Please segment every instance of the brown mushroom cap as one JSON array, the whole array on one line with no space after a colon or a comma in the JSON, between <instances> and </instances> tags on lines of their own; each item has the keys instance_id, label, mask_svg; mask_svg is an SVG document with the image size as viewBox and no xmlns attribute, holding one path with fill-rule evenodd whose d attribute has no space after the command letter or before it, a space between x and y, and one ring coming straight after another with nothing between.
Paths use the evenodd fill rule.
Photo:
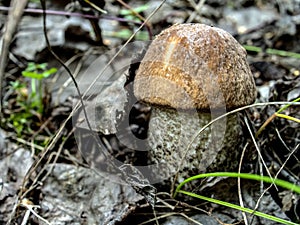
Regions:
<instances>
[{"instance_id":1,"label":"brown mushroom cap","mask_svg":"<svg viewBox=\"0 0 300 225\"><path fill-rule=\"evenodd\" d=\"M227 32L221 29L201 24L177 24L161 32L150 45L137 71L134 83L134 93L138 100L142 100L152 104L184 109L194 108L206 110L212 108L220 108L226 106L226 108L231 109L250 104L254 102L256 97L256 90L254 80L247 62L245 49Z\"/></svg>"}]
</instances>

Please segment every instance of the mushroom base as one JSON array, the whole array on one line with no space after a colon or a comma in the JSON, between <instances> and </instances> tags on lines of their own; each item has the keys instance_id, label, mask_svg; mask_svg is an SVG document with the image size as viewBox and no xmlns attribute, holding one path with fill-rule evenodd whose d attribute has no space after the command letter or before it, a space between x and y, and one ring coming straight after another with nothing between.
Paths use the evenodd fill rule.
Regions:
<instances>
[{"instance_id":1,"label":"mushroom base","mask_svg":"<svg viewBox=\"0 0 300 225\"><path fill-rule=\"evenodd\" d=\"M148 142L150 146L149 155L149 164L156 164L156 171L153 171L155 176L159 176L164 180L174 175L178 172L178 182L189 177L203 172L232 171L237 168L239 161L239 156L241 152L241 133L242 129L238 121L238 115L234 114L217 121L197 135L202 128L211 121L212 115L209 113L201 113L194 111L181 111L173 109L168 109L162 108L155 106L152 110L148 133ZM212 116L215 118L218 116Z\"/></svg>"}]
</instances>

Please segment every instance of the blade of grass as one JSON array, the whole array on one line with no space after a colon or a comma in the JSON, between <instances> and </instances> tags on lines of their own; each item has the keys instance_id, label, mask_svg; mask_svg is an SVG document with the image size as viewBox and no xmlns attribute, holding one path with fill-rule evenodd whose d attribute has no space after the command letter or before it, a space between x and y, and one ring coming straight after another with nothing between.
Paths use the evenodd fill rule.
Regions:
<instances>
[{"instance_id":1,"label":"blade of grass","mask_svg":"<svg viewBox=\"0 0 300 225\"><path fill-rule=\"evenodd\" d=\"M286 104L288 105L285 105L279 109L276 113L280 113L289 107L291 104ZM300 101L300 97L296 99L291 102L299 102Z\"/></svg>"},{"instance_id":2,"label":"blade of grass","mask_svg":"<svg viewBox=\"0 0 300 225\"><path fill-rule=\"evenodd\" d=\"M296 122L300 124L300 119L298 119L294 117L289 116L284 114L279 113L275 113L276 117L279 117L289 120Z\"/></svg>"},{"instance_id":3,"label":"blade of grass","mask_svg":"<svg viewBox=\"0 0 300 225\"><path fill-rule=\"evenodd\" d=\"M280 105L284 105L288 104L293 105L300 105L300 102L266 102L264 103L256 103L249 105L241 107L226 113L212 120L204 126L198 131L197 131L188 144L186 148L185 152L189 151L189 150L196 139L201 133L215 122L223 118L241 111L245 110L249 108L263 106L272 105L276 105L276 104ZM177 180L176 177L178 174L184 161L182 159L181 161L176 172L175 178L174 181ZM172 182L171 190L171 194L172 196L174 195L175 183L176 182Z\"/></svg>"},{"instance_id":4,"label":"blade of grass","mask_svg":"<svg viewBox=\"0 0 300 225\"><path fill-rule=\"evenodd\" d=\"M288 189L297 193L300 194L300 186L298 186L287 181L279 179L271 179L270 177L257 175L255 174L240 173L226 172L217 172L213 173L209 173L196 175L189 178L180 183L176 189L174 195L174 199L179 191L183 185L191 181L208 177L239 177L245 179L255 180L259 181L263 181L267 183L274 183L279 186Z\"/></svg>"},{"instance_id":5,"label":"blade of grass","mask_svg":"<svg viewBox=\"0 0 300 225\"><path fill-rule=\"evenodd\" d=\"M280 218L263 213L258 211L254 211L254 210L230 203L215 199L209 198L204 196L198 195L194 193L181 190L179 190L178 193L180 193L196 198L210 202L221 205L238 210L252 214L267 219L284 224L291 225L297 225L297 223L291 222Z\"/></svg>"},{"instance_id":6,"label":"blade of grass","mask_svg":"<svg viewBox=\"0 0 300 225\"><path fill-rule=\"evenodd\" d=\"M298 53L287 51L275 49L269 48L268 47L265 51L265 53L272 55L276 55L285 57L289 57L296 58L300 59L300 54ZM243 45L244 48L248 51L250 51L260 53L264 51L261 47L259 47L248 45Z\"/></svg>"},{"instance_id":7,"label":"blade of grass","mask_svg":"<svg viewBox=\"0 0 300 225\"><path fill-rule=\"evenodd\" d=\"M282 114L280 113L283 111L287 109L292 104L287 104L283 106L282 106L279 110L270 116L259 129L256 133L255 136L256 137L258 137L268 124L272 121L277 117L279 117L287 119L294 121L298 123L300 123L300 120L296 118ZM296 99L291 102L298 102L300 101L300 97Z\"/></svg>"},{"instance_id":8,"label":"blade of grass","mask_svg":"<svg viewBox=\"0 0 300 225\"><path fill-rule=\"evenodd\" d=\"M291 183L284 180L278 179L274 179L266 176L262 176L254 174L241 173L225 172L216 172L214 173L200 174L189 178L180 183L176 189L176 190L173 197L175 198L178 193L186 194L186 195L207 201L235 209L245 212L249 213L274 221L279 222L283 224L293 225L297 224L280 218L259 212L258 211L247 208L219 200L210 198L204 196L198 195L194 193L181 190L181 187L185 184L191 181L198 179L209 177L236 177L253 180L262 181L269 183L274 183L277 185L282 187L293 191L299 194L300 194L300 186Z\"/></svg>"}]
</instances>

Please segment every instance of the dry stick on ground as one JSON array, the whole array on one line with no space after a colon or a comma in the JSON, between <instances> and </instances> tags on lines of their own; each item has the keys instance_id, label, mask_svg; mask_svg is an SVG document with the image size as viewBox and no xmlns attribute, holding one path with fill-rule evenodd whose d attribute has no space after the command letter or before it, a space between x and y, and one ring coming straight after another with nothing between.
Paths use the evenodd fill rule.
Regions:
<instances>
[{"instance_id":1,"label":"dry stick on ground","mask_svg":"<svg viewBox=\"0 0 300 225\"><path fill-rule=\"evenodd\" d=\"M34 162L34 163L26 174L22 187L26 187L26 183L29 179L29 178L36 169L48 152L53 148L55 144L59 139L67 123L72 117L77 110L81 103L77 103L70 114L62 124L52 139L47 147L42 151L38 160ZM112 63L115 59L124 49L130 42L135 36L145 25L150 19L161 7L166 1L167 0L162 0L161 3L146 19L131 36L122 47L112 58L107 64L100 72L96 78L90 85L83 95L80 97L84 98L88 92L96 82L97 80L106 70ZM28 193L23 193L21 190L19 194L19 199L23 199L26 195Z\"/></svg>"},{"instance_id":2,"label":"dry stick on ground","mask_svg":"<svg viewBox=\"0 0 300 225\"><path fill-rule=\"evenodd\" d=\"M287 163L290 158L295 152L299 147L300 145L298 144L288 156L286 160L284 162L280 168L277 173L276 173L274 178L270 175L269 171L264 162L263 163L268 174L272 180L277 179L277 178L281 171ZM262 193L257 201L256 205L254 209L254 211L258 208L262 198L269 189L270 189L274 184L276 189L277 189L276 185L273 183L271 183ZM262 161L263 160L261 154L258 148L253 135L251 131L250 133L252 138L256 148L257 148L259 155ZM245 123L249 131L250 131L249 125L247 120L245 118Z\"/></svg>"},{"instance_id":3,"label":"dry stick on ground","mask_svg":"<svg viewBox=\"0 0 300 225\"><path fill-rule=\"evenodd\" d=\"M291 152L290 148L289 148L282 138L278 129L276 127L275 129L276 133L279 139L288 152ZM294 159L299 162L299 160L297 156L295 155L293 155ZM278 161L282 164L280 159L277 155L277 154L275 155L278 157L276 157ZM293 174L294 177L297 177L295 176L297 175ZM289 171L290 173L292 172L290 171Z\"/></svg>"},{"instance_id":4,"label":"dry stick on ground","mask_svg":"<svg viewBox=\"0 0 300 225\"><path fill-rule=\"evenodd\" d=\"M21 203L20 205L26 208L27 208L27 210L23 218L22 224L20 225L24 225L28 224L28 220L31 212L34 216L35 216L40 220L47 224L47 225L51 225L52 224L45 219L39 215L34 211L34 208L40 208L40 206L36 205L32 205L34 204L30 201L26 199L24 199Z\"/></svg>"},{"instance_id":5,"label":"dry stick on ground","mask_svg":"<svg viewBox=\"0 0 300 225\"><path fill-rule=\"evenodd\" d=\"M122 0L117 0L117 2L118 2L122 5L129 10L131 10L129 11L141 20L141 21L145 22L146 20L145 18L138 13L133 9L126 3ZM149 26L148 22L147 21L146 25Z\"/></svg>"},{"instance_id":6,"label":"dry stick on ground","mask_svg":"<svg viewBox=\"0 0 300 225\"><path fill-rule=\"evenodd\" d=\"M12 136L9 138L12 139L12 140L17 142L18 143L23 144L21 145L26 145L31 147L33 145L35 149L42 151L44 150L44 147L40 146L36 144L34 144L29 141L25 140L25 139Z\"/></svg>"},{"instance_id":7,"label":"dry stick on ground","mask_svg":"<svg viewBox=\"0 0 300 225\"><path fill-rule=\"evenodd\" d=\"M24 197L22 198L21 199L21 205L23 205L22 202L26 199L25 196L39 186L39 182L37 181L40 181L40 183L43 183L50 174L52 171L60 155L62 150L65 143L72 134L73 134L74 130L74 128L68 135L64 141L60 144L58 152L55 152L51 153L46 163L45 163L43 168L39 172L36 177L33 181L32 185L26 190L23 195ZM46 174L41 178L40 178L44 173L47 169L46 165L50 165L50 168L49 169ZM13 216L18 205L18 203L16 203L16 206L12 212L12 214ZM37 218L42 219L41 217L36 214L34 214ZM51 160L52 162L51 164L50 164ZM24 219L26 216L25 214ZM28 211L25 212L28 213ZM53 158L53 161L52 160Z\"/></svg>"},{"instance_id":8,"label":"dry stick on ground","mask_svg":"<svg viewBox=\"0 0 300 225\"><path fill-rule=\"evenodd\" d=\"M185 213L179 212L166 212L159 216L148 220L141 223L138 225L142 225L150 223L156 221L157 224L158 222L158 220L172 216L181 216L192 222L195 224L202 225L202 224L186 215ZM176 205L180 204L181 206L189 208L194 210L203 212L208 215L208 211L207 213L206 211L182 202L176 202ZM173 211L174 211L175 207L175 206L172 205L159 198L158 197L159 202L160 202L165 206ZM170 193L166 193L167 197L169 194ZM157 205L156 207L158 207Z\"/></svg>"},{"instance_id":9,"label":"dry stick on ground","mask_svg":"<svg viewBox=\"0 0 300 225\"><path fill-rule=\"evenodd\" d=\"M284 177L286 179L290 182L295 184L300 183L300 180L294 172L293 172L288 168L284 168L281 172L281 173ZM273 165L274 169L281 167L280 165L284 164L276 152L274 152L274 156L277 161L277 163L275 160L271 160L273 161ZM282 138L280 134L278 129L276 127L275 129L276 133L279 139L286 149L287 151L291 153L292 151L287 145ZM293 154L293 158L299 163L299 157L296 156L296 154Z\"/></svg>"},{"instance_id":10,"label":"dry stick on ground","mask_svg":"<svg viewBox=\"0 0 300 225\"><path fill-rule=\"evenodd\" d=\"M196 4L194 0L189 0L190 3L195 10L192 14L191 14L186 22L188 23L192 22L195 18L197 14L200 16L201 16L201 9L203 6L206 0L202 0L198 2L200 3Z\"/></svg>"},{"instance_id":11,"label":"dry stick on ground","mask_svg":"<svg viewBox=\"0 0 300 225\"><path fill-rule=\"evenodd\" d=\"M298 144L292 151L288 156L287 158L282 165L278 171L275 175L276 176L272 179L277 179L277 178L281 171L287 163L290 158L299 148L300 144ZM261 202L262 198L266 193L274 184L275 183L271 183L262 193L258 199L256 205L254 209L255 212L259 206L260 202Z\"/></svg>"},{"instance_id":12,"label":"dry stick on ground","mask_svg":"<svg viewBox=\"0 0 300 225\"><path fill-rule=\"evenodd\" d=\"M1 42L0 51L1 52L0 57L0 115L2 115L2 103L3 79L5 71L8 56L9 52L9 48L12 38L16 31L25 7L27 4L28 0L12 0L11 3L11 8L9 12L7 22L4 29L4 34L0 42Z\"/></svg>"},{"instance_id":13,"label":"dry stick on ground","mask_svg":"<svg viewBox=\"0 0 300 225\"><path fill-rule=\"evenodd\" d=\"M52 140L49 145L42 153L40 158L30 169L26 176L28 178L35 169L39 165L41 161L47 153L52 147L55 144L59 137L68 120L72 117L73 114L77 109L79 105L80 104L77 104L69 116L64 122ZM161 2L160 6L157 7L153 12L144 22L135 32L128 40L124 45L108 63L104 69L103 69L99 75L100 77L103 73L108 67L112 62L119 54L125 47L133 38L136 34L149 20L160 7L164 4L165 0ZM88 89L82 96L83 98L85 95L93 85L96 81L98 79L94 79L96 80L90 85ZM23 193L21 197L21 199L25 197L27 193ZM23 186L25 185L26 180L25 178Z\"/></svg>"},{"instance_id":14,"label":"dry stick on ground","mask_svg":"<svg viewBox=\"0 0 300 225\"><path fill-rule=\"evenodd\" d=\"M60 144L59 148L57 152L51 154L54 154L55 156L50 166L50 167L47 172L46 175L42 176L44 177L42 178L41 179L42 184L51 173L53 171L54 167L58 160L59 156L60 156L65 144L70 137L74 134L75 128L73 128L68 134L61 144ZM45 169L45 170L47 169L45 165L44 168L41 170ZM42 172L39 173L42 175ZM37 179L39 176L38 174ZM49 163L50 165L50 160Z\"/></svg>"},{"instance_id":15,"label":"dry stick on ground","mask_svg":"<svg viewBox=\"0 0 300 225\"><path fill-rule=\"evenodd\" d=\"M156 218L158 219L163 219L169 217L169 216L178 215L178 213L174 212L170 212L172 213L167 213L158 217ZM157 219L155 218L151 218L153 219L150 219L141 223L137 224L140 225L144 225L155 221Z\"/></svg>"},{"instance_id":16,"label":"dry stick on ground","mask_svg":"<svg viewBox=\"0 0 300 225\"><path fill-rule=\"evenodd\" d=\"M59 88L57 92L57 96L55 100L54 101L54 106L58 106L59 104L59 99L64 90L72 80L70 79L72 78L68 78L68 80L60 87ZM78 59L81 58L80 61L81 61L84 55L84 53L79 53L69 58L65 63L65 65L68 66L68 67ZM51 80L50 84L51 86L51 90L57 90L55 89L54 89L53 85L55 86L59 78L62 73L62 67L61 67L56 74ZM77 78L76 73L74 73L74 77ZM75 70L79 67L77 65Z\"/></svg>"},{"instance_id":17,"label":"dry stick on ground","mask_svg":"<svg viewBox=\"0 0 300 225\"><path fill-rule=\"evenodd\" d=\"M245 207L244 204L242 195L241 184L241 180L239 176L237 180L238 186L238 194L240 205L240 206L244 208ZM247 142L243 149L241 156L240 163L239 161L238 173L240 173L241 172L242 164L246 149L247 149L248 145L248 144ZM244 219L244 221L245 225L248 225L248 222L246 213L242 211L243 212L241 212ZM250 128L249 131L250 132L251 132Z\"/></svg>"},{"instance_id":18,"label":"dry stick on ground","mask_svg":"<svg viewBox=\"0 0 300 225\"><path fill-rule=\"evenodd\" d=\"M264 160L259 147L256 141L255 142L255 138L253 134L252 133L251 131L250 134L252 140L254 144L259 157L268 175L271 179L273 182L274 178L271 175L271 174ZM244 119L246 120L244 120L247 127L250 132L250 127L248 121L249 120ZM277 186L275 184L275 186L277 190Z\"/></svg>"},{"instance_id":19,"label":"dry stick on ground","mask_svg":"<svg viewBox=\"0 0 300 225\"><path fill-rule=\"evenodd\" d=\"M85 53L76 55L71 58L66 62L65 61L65 65L69 66L72 63L79 58L81 58L80 59L74 70L73 75L75 79L79 74L80 70L81 70L84 63L84 62L88 56L95 54L95 52L93 48L89 48ZM57 93L57 97L55 101L56 106L57 105L59 104L59 100L64 90L72 81L71 77L70 79L69 77L64 83L58 90ZM58 78L54 78L52 82L55 84L57 79Z\"/></svg>"}]
</instances>

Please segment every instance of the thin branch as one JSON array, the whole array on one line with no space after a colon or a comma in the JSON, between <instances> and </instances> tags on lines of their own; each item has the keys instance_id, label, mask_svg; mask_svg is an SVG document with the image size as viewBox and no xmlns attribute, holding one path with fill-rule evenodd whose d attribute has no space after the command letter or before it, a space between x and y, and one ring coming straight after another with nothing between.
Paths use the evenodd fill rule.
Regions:
<instances>
[{"instance_id":1,"label":"thin branch","mask_svg":"<svg viewBox=\"0 0 300 225\"><path fill-rule=\"evenodd\" d=\"M200 16L201 16L201 9L203 6L206 0L200 0L196 6L196 2L195 4L194 0L189 0L190 4L194 7L195 11L191 14L186 22L188 23L192 22L195 18L197 14Z\"/></svg>"},{"instance_id":2,"label":"thin branch","mask_svg":"<svg viewBox=\"0 0 300 225\"><path fill-rule=\"evenodd\" d=\"M253 134L252 133L251 131L250 134L250 135L255 147L257 152L258 152L259 158L260 158L265 169L268 175L273 182L274 179L271 174L264 160L259 147L258 146L257 141L256 143L255 138ZM249 131L250 131L250 127L247 119L244 118L245 123Z\"/></svg>"},{"instance_id":3,"label":"thin branch","mask_svg":"<svg viewBox=\"0 0 300 225\"><path fill-rule=\"evenodd\" d=\"M121 22L137 24L137 25L141 25L142 23L139 21L132 20L109 15L93 15L85 14L74 12L63 11L55 10L47 10L49 9L45 10L45 11L47 15L66 16L79 17L87 19L100 19L117 21ZM44 10L40 9L36 9L26 8L25 10L24 8L24 13L33 14L42 14ZM150 40L152 37L151 26L150 28L149 24L145 24L149 37ZM9 11L10 9L10 7L8 7L0 6L0 11Z\"/></svg>"},{"instance_id":4,"label":"thin branch","mask_svg":"<svg viewBox=\"0 0 300 225\"><path fill-rule=\"evenodd\" d=\"M0 117L2 117L2 101L3 81L4 75L8 56L10 43L11 43L12 38L16 31L25 7L27 4L28 0L12 0L10 10L8 16L7 22L5 26L5 30L3 36L0 41L0 53L1 51L0 58Z\"/></svg>"},{"instance_id":5,"label":"thin branch","mask_svg":"<svg viewBox=\"0 0 300 225\"><path fill-rule=\"evenodd\" d=\"M245 208L243 199L242 195L241 184L241 180L239 176L237 180L238 188L238 196L240 204L241 207ZM247 142L243 149L241 156L240 163L239 161L238 173L242 172L241 171L242 164L245 152L248 146L248 144ZM242 211L242 215L245 223L245 225L248 225L248 221L246 213ZM251 130L248 131L251 132Z\"/></svg>"}]
</instances>

